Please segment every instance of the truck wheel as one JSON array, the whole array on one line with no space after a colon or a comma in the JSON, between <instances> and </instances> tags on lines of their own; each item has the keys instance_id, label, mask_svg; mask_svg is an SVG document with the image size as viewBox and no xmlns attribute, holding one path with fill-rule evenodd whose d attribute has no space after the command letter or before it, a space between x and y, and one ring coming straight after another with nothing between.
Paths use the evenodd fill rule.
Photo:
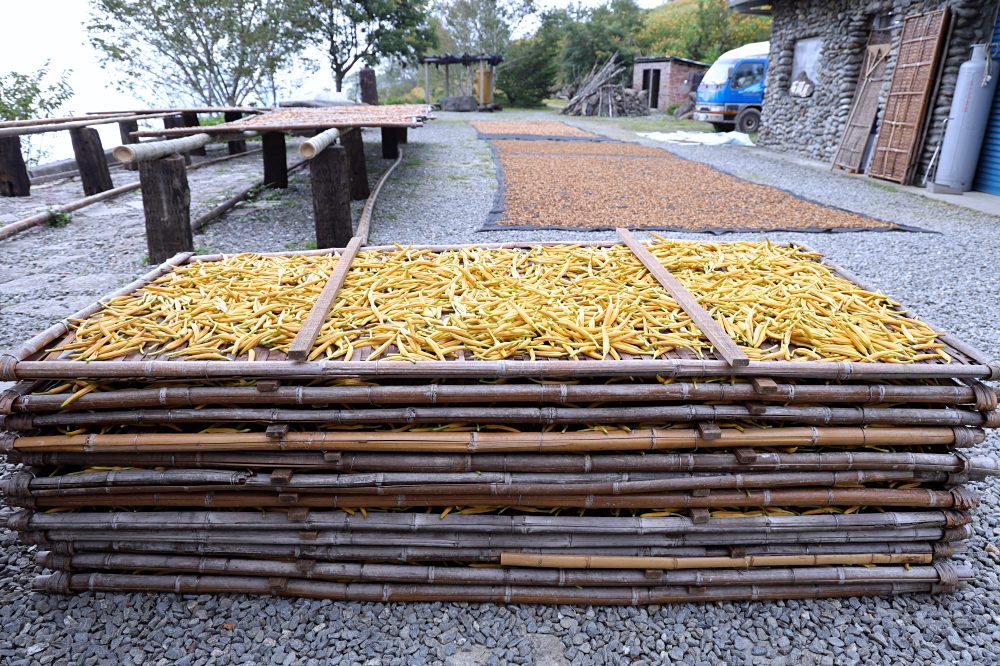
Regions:
<instances>
[{"instance_id":1,"label":"truck wheel","mask_svg":"<svg viewBox=\"0 0 1000 666\"><path fill-rule=\"evenodd\" d=\"M720 132L727 132L732 130L732 125L728 123L713 122L712 125L715 131Z\"/></svg>"},{"instance_id":2,"label":"truck wheel","mask_svg":"<svg viewBox=\"0 0 1000 666\"><path fill-rule=\"evenodd\" d=\"M735 123L737 131L748 134L759 131L761 120L760 110L753 108L746 108L737 115Z\"/></svg>"}]
</instances>

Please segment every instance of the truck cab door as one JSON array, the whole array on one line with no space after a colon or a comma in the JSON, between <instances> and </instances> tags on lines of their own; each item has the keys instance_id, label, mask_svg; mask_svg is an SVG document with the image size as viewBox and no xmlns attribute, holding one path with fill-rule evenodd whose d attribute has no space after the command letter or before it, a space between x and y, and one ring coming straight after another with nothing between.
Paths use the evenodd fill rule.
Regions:
<instances>
[{"instance_id":1,"label":"truck cab door","mask_svg":"<svg viewBox=\"0 0 1000 666\"><path fill-rule=\"evenodd\" d=\"M765 59L740 60L733 68L729 81L730 97L727 102L737 104L760 104L763 99L767 64Z\"/></svg>"}]
</instances>

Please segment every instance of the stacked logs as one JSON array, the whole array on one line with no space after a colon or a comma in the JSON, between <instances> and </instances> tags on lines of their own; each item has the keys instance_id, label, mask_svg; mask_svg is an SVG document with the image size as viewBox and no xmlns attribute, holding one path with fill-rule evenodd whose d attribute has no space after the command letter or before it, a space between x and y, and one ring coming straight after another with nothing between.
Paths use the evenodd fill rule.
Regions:
<instances>
[{"instance_id":1,"label":"stacked logs","mask_svg":"<svg viewBox=\"0 0 1000 666\"><path fill-rule=\"evenodd\" d=\"M351 351L310 373L312 360L286 362L283 352L229 361L170 360L153 348L144 362L114 355L113 329L144 335L128 317L150 317L141 300L106 300L69 331L3 368L20 382L0 396L0 447L17 467L0 488L12 508L6 524L37 549L38 589L59 593L92 591L239 592L351 600L630 604L894 594L948 590L975 575L960 559L978 497L966 484L998 473L998 461L970 452L998 422L996 392L973 377L994 378L996 369L953 338L913 344L949 355L909 362L910 377L893 364L836 362L840 379L789 373L795 362L751 361L718 373L709 358L701 373L687 374L691 357L664 360L658 367L633 359L595 360L593 376L569 371L579 361L361 360ZM345 294L353 294L370 257L347 271L315 259L307 272L282 262L279 281L295 286L296 300L329 301L319 323L348 316L316 279L341 280ZM677 302L707 336L709 324L678 291ZM399 323L405 319L369 290L370 307ZM314 313L282 309L301 333ZM228 289L251 289L253 279L234 269ZM104 347L73 346L100 329ZM163 280L149 292L167 300L171 280ZM195 311L207 305L193 297L172 304ZM920 340L921 323L907 318L906 334ZM107 368L148 368L145 378L128 369L115 378ZM533 309L526 316L542 326L544 313ZM228 362L235 372L221 379L217 369ZM676 268L688 289L700 284ZM288 335L282 343L289 354L298 346ZM523 262L511 268L522 276L532 270ZM740 343L750 355L773 353ZM448 376L447 364L471 367ZM229 335L221 316L215 335ZM206 300L220 297L202 282ZM805 371L824 364L802 361ZM401 336L401 347L420 352ZM738 340L737 323L725 322ZM727 312L720 299L713 314Z\"/></svg>"}]
</instances>

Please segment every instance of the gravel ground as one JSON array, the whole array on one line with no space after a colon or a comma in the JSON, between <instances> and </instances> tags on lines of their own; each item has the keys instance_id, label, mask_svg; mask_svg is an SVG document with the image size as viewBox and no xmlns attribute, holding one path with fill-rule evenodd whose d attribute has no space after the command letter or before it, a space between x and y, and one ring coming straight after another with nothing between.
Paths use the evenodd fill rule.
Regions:
<instances>
[{"instance_id":1,"label":"gravel ground","mask_svg":"<svg viewBox=\"0 0 1000 666\"><path fill-rule=\"evenodd\" d=\"M228 596L121 595L101 594L62 598L31 593L32 550L18 545L10 532L0 532L0 663L242 664L603 663L768 664L937 663L1000 664L1000 548L1000 483L974 484L984 497L966 559L977 568L977 581L950 595L760 603L730 603L632 608L499 606L490 605L341 603ZM770 239L803 241L892 294L919 314L1000 358L995 257L1000 256L1000 219L899 192L890 186L831 173L752 149L669 146L671 151L758 182L782 186L801 195L879 218L938 231L942 233L769 234ZM498 116L442 114L440 119L410 134L403 164L380 197L371 234L373 242L476 242L612 238L610 233L547 231L476 232L492 205L496 183L490 151L463 120ZM23 338L142 271L143 242L134 209L119 203L114 210L81 225L31 232L0 244L0 346ZM213 250L278 249L311 241L308 185L299 175L288 198L264 198L211 227L195 241ZM617 137L636 139L607 121L569 119L575 125ZM551 114L507 113L505 119L552 118ZM979 451L998 454L999 439L992 435ZM705 239L697 234L667 234L671 237ZM257 176L260 161L248 160ZM724 239L761 237L733 234ZM9 287L35 283L35 289Z\"/></svg>"}]
</instances>

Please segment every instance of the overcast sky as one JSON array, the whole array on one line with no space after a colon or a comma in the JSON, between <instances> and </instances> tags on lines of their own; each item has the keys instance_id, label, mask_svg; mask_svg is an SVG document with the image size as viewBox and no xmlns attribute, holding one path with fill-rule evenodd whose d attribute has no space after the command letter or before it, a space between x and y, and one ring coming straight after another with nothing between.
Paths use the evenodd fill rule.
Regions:
<instances>
[{"instance_id":1,"label":"overcast sky","mask_svg":"<svg viewBox=\"0 0 1000 666\"><path fill-rule=\"evenodd\" d=\"M85 0L3 0L3 22L8 28L0 42L0 71L34 72L48 60L53 73L72 70L69 80L75 94L64 106L62 111L76 114L91 111L120 109L146 106L129 94L116 91L109 75L100 65L96 53L89 45L84 27L89 15L89 2ZM71 156L67 132L42 136L51 148L52 160ZM117 144L117 125L99 127L106 147ZM537 0L541 8L565 7L576 3L565 0ZM332 81L325 67L307 85L320 86ZM647 8L661 5L664 0L637 0L640 6ZM582 5L593 6L604 4L604 0L582 0Z\"/></svg>"}]
</instances>

